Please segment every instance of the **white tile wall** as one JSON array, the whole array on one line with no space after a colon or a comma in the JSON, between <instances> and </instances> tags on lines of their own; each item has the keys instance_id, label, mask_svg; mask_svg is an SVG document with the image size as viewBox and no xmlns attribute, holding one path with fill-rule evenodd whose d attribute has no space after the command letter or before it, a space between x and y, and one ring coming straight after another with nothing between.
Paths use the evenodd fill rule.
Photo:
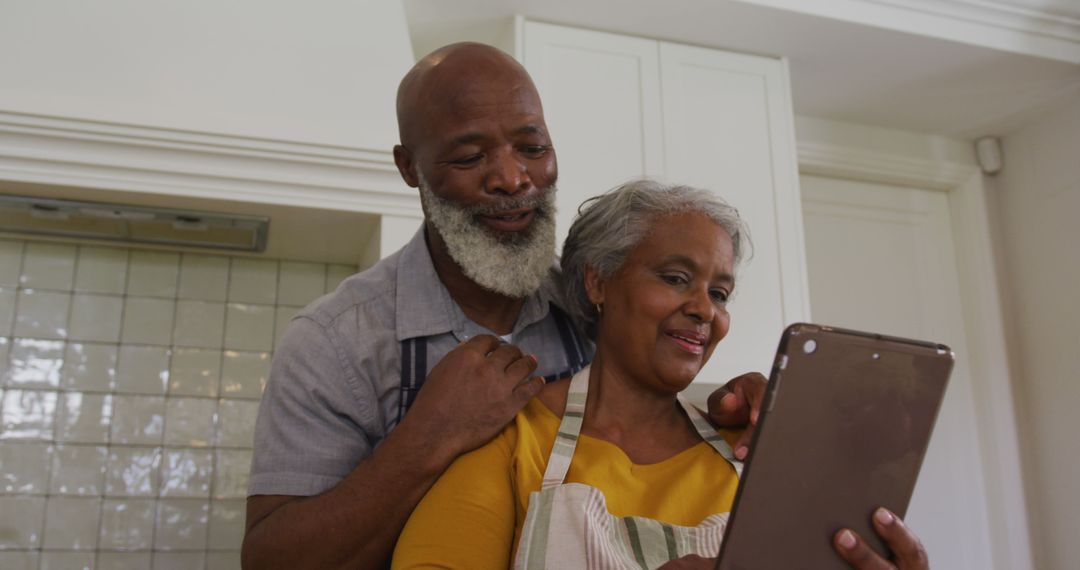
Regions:
<instances>
[{"instance_id":1,"label":"white tile wall","mask_svg":"<svg viewBox=\"0 0 1080 570\"><path fill-rule=\"evenodd\" d=\"M86 568L164 568L237 569L239 564L254 421L267 378L273 347L293 314L356 270L351 266L0 239L0 569Z\"/></svg>"}]
</instances>

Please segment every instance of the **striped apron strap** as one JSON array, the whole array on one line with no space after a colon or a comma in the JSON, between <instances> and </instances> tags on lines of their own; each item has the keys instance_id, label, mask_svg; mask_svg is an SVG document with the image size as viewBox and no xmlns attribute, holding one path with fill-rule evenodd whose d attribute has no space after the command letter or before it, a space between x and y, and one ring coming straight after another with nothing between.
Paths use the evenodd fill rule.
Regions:
<instances>
[{"instance_id":1,"label":"striped apron strap","mask_svg":"<svg viewBox=\"0 0 1080 570\"><path fill-rule=\"evenodd\" d=\"M727 442L715 429L696 407L686 401L679 395L678 400L684 411L691 420L699 435L715 449L734 469L737 475L741 479L743 467L743 462L735 458L733 450Z\"/></svg>"},{"instance_id":2,"label":"striped apron strap","mask_svg":"<svg viewBox=\"0 0 1080 570\"><path fill-rule=\"evenodd\" d=\"M413 403L426 378L427 372L427 344L425 336L402 340L400 344L401 350L400 399L399 407L398 424L402 421L403 417Z\"/></svg>"},{"instance_id":3,"label":"striped apron strap","mask_svg":"<svg viewBox=\"0 0 1080 570\"><path fill-rule=\"evenodd\" d=\"M545 471L542 486L542 491L561 485L565 479L579 438L582 425L589 380L589 368L587 367L573 375L568 393L566 406Z\"/></svg>"}]
</instances>

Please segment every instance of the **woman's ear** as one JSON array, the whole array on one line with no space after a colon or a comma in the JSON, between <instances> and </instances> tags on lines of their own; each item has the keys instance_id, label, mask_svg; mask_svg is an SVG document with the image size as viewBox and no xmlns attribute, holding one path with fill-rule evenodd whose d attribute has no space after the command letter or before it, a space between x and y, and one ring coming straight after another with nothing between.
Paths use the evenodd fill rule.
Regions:
<instances>
[{"instance_id":1,"label":"woman's ear","mask_svg":"<svg viewBox=\"0 0 1080 570\"><path fill-rule=\"evenodd\" d=\"M590 302L601 306L604 302L604 290L605 282L601 279L598 271L592 266L586 266L584 278L586 292Z\"/></svg>"}]
</instances>

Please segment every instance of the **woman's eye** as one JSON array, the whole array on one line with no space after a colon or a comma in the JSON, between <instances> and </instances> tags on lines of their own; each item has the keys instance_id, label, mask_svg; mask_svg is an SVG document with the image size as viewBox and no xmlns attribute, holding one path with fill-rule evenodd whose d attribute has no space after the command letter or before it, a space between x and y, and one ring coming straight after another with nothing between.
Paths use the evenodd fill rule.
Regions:
<instances>
[{"instance_id":1,"label":"woman's eye","mask_svg":"<svg viewBox=\"0 0 1080 570\"><path fill-rule=\"evenodd\" d=\"M721 303L726 303L729 297L729 293L722 289L711 289L710 292L710 296L713 298L714 302Z\"/></svg>"},{"instance_id":2,"label":"woman's eye","mask_svg":"<svg viewBox=\"0 0 1080 570\"><path fill-rule=\"evenodd\" d=\"M681 275L675 274L661 274L661 279L665 282L671 285L682 285L688 283L687 279Z\"/></svg>"}]
</instances>

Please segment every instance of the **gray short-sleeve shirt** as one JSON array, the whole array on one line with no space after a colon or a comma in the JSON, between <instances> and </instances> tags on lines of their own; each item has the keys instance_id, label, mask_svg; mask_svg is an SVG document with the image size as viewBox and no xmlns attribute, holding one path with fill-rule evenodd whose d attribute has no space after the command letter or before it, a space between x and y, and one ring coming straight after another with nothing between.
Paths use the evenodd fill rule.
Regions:
<instances>
[{"instance_id":1,"label":"gray short-sleeve shirt","mask_svg":"<svg viewBox=\"0 0 1080 570\"><path fill-rule=\"evenodd\" d=\"M423 343L428 370L460 342L479 334L494 334L468 319L451 297L436 274L421 228L406 246L369 269L345 280L336 290L311 304L293 318L276 350L257 418L249 495L316 495L334 486L356 467L396 426L401 412L402 342ZM554 270L538 292L528 297L511 334L513 343L539 358L537 374L549 377L567 377L592 359L592 345L570 327L555 303L559 297Z\"/></svg>"}]
</instances>

